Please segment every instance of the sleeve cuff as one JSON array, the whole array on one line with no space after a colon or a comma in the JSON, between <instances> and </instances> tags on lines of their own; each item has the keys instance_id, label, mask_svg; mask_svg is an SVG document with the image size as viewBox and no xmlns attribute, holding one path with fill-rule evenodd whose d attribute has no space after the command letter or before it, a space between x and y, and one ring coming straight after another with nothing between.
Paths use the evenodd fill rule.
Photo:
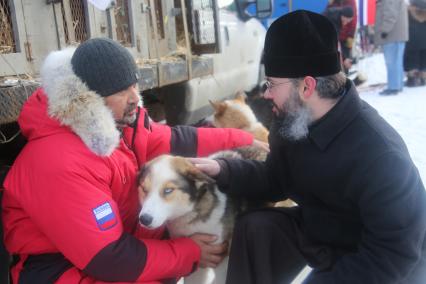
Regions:
<instances>
[{"instance_id":1,"label":"sleeve cuff","mask_svg":"<svg viewBox=\"0 0 426 284\"><path fill-rule=\"evenodd\" d=\"M223 188L227 187L229 184L229 178L230 176L229 171L229 167L225 159L216 159L220 166L220 170L219 174L215 177L214 177L218 185L220 190L223 191Z\"/></svg>"}]
</instances>

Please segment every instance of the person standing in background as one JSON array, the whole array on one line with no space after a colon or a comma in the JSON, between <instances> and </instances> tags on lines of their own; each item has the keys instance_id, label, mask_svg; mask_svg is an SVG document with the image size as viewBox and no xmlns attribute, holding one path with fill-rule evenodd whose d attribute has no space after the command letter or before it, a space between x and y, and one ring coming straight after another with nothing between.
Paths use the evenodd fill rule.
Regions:
<instances>
[{"instance_id":1,"label":"person standing in background","mask_svg":"<svg viewBox=\"0 0 426 284\"><path fill-rule=\"evenodd\" d=\"M342 29L350 23L353 19L353 10L349 5L344 7L330 7L326 9L322 14L327 17L333 24L335 28L338 36ZM343 51L345 43L339 42L339 49L341 56L342 65L344 69L345 74L348 74L350 69L352 65L352 59L350 56L350 50L348 51L346 47L345 50L347 51Z\"/></svg>"},{"instance_id":2,"label":"person standing in background","mask_svg":"<svg viewBox=\"0 0 426 284\"><path fill-rule=\"evenodd\" d=\"M404 0L377 0L376 5L375 36L375 44L381 46L382 46L384 55L387 72L387 88L380 92L381 95L395 95L402 91L403 87L404 72L403 67L403 59L405 44L408 40L408 15L407 6Z\"/></svg>"},{"instance_id":3,"label":"person standing in background","mask_svg":"<svg viewBox=\"0 0 426 284\"><path fill-rule=\"evenodd\" d=\"M426 0L411 0L408 7L409 15L409 39L406 45L404 56L404 70L407 76L406 86L411 87L422 86L426 84Z\"/></svg>"},{"instance_id":4,"label":"person standing in background","mask_svg":"<svg viewBox=\"0 0 426 284\"><path fill-rule=\"evenodd\" d=\"M345 73L348 74L349 69L351 65L353 58L352 54L352 50L354 39L357 23L357 8L355 0L329 0L329 4L327 6L326 10L330 8L337 7L351 7L353 12L352 19L345 25L341 28L338 35L341 51L342 59L344 64L343 65Z\"/></svg>"}]
</instances>

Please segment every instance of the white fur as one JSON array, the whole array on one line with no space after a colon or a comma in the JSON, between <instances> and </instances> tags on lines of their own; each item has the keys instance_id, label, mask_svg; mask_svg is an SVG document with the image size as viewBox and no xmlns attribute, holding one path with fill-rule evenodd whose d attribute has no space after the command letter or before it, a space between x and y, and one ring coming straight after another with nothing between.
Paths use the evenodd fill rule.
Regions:
<instances>
[{"instance_id":1,"label":"white fur","mask_svg":"<svg viewBox=\"0 0 426 284\"><path fill-rule=\"evenodd\" d=\"M201 232L218 236L218 238L214 243L222 243L224 240L222 218L225 212L226 198L225 194L216 189L215 192L218 196L218 202L217 206L213 210L209 218L206 222L202 221L192 222L190 221L194 218L191 214L187 214L175 219L168 222L167 226L172 237L179 237L192 235L192 234Z\"/></svg>"},{"instance_id":2,"label":"white fur","mask_svg":"<svg viewBox=\"0 0 426 284\"><path fill-rule=\"evenodd\" d=\"M250 125L256 124L258 121L250 107L247 105L239 103L232 101L227 101L228 106L241 111L242 112L244 117L249 121Z\"/></svg>"},{"instance_id":3,"label":"white fur","mask_svg":"<svg viewBox=\"0 0 426 284\"><path fill-rule=\"evenodd\" d=\"M223 228L221 220L225 212L226 200L226 195L221 192L216 188L215 193L218 197L218 203L210 215L209 219L205 222L200 220L193 223L194 215L192 213L195 204L186 208L178 202L172 205L170 202L165 202L160 196L160 192L164 184L169 181L176 180L180 178L171 164L172 156L162 156L151 166L150 170L153 174L150 176L151 186L149 193L144 200L142 208L139 215L147 214L153 217L152 223L149 226L149 228L158 228L167 222L167 226L172 237L188 236L198 232L202 232L216 235L220 238L215 242L220 243L224 241L223 237Z\"/></svg>"},{"instance_id":4,"label":"white fur","mask_svg":"<svg viewBox=\"0 0 426 284\"><path fill-rule=\"evenodd\" d=\"M144 214L148 214L154 218L149 228L156 228L166 223L171 237L174 238L185 236L189 236L195 233L204 233L219 236L215 243L222 243L225 239L224 224L221 222L225 212L227 197L216 188L215 193L218 197L218 201L215 207L210 214L207 220L198 220L194 221L195 217L194 209L195 205L185 206L178 202L174 206L160 197L160 191L163 187L162 185L168 181L181 178L176 172L171 162L172 156L164 156L159 158L149 166L151 187L148 195L145 199L139 216ZM214 269L199 269L184 280L185 284L200 284L215 283L220 284L225 283L228 259L227 257ZM211 274L215 274L213 282L209 282L211 279Z\"/></svg>"},{"instance_id":5,"label":"white fur","mask_svg":"<svg viewBox=\"0 0 426 284\"><path fill-rule=\"evenodd\" d=\"M91 151L99 155L104 156L109 156L119 144L120 134L116 127L112 112L105 104L103 98L95 92L89 90L87 86L76 76L72 69L71 62L71 58L76 48L68 48L63 50L53 52L48 55L41 69L42 85L47 95L49 103L48 109L49 115L59 120L61 124L69 126L83 141Z\"/></svg>"},{"instance_id":6,"label":"white fur","mask_svg":"<svg viewBox=\"0 0 426 284\"><path fill-rule=\"evenodd\" d=\"M155 175L152 180L152 186L149 194L145 199L139 215L147 214L153 217L152 223L148 227L153 229L162 226L167 221L181 216L193 210L193 206L188 208L183 207L178 204L173 204L165 202L160 196L160 191L163 187L161 186L168 181L179 178L175 171L171 168L170 157L164 156L159 159L157 163L152 166L152 171L160 174Z\"/></svg>"},{"instance_id":7,"label":"white fur","mask_svg":"<svg viewBox=\"0 0 426 284\"><path fill-rule=\"evenodd\" d=\"M248 120L250 126L242 129L249 132L253 132L257 130L258 128L262 128L264 127L257 119L252 109L247 105L235 102L236 101L228 100L230 101L226 101L226 104L231 108L239 110L242 114L242 116ZM214 121L214 116L213 118L212 118Z\"/></svg>"}]
</instances>

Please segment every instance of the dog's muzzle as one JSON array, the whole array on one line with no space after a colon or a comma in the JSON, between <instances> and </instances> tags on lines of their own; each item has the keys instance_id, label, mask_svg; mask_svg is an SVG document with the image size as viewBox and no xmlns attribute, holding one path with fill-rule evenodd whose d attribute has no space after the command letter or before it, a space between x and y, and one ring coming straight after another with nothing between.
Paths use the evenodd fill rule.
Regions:
<instances>
[{"instance_id":1,"label":"dog's muzzle","mask_svg":"<svg viewBox=\"0 0 426 284\"><path fill-rule=\"evenodd\" d=\"M152 223L153 219L153 217L151 215L147 214L143 214L139 216L139 221L142 225L147 226L148 226Z\"/></svg>"}]
</instances>

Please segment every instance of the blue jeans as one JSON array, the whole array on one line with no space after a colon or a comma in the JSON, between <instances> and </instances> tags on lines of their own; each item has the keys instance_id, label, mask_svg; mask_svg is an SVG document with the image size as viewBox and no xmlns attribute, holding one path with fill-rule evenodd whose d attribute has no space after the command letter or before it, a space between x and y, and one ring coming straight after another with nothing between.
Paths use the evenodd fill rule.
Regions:
<instances>
[{"instance_id":1,"label":"blue jeans","mask_svg":"<svg viewBox=\"0 0 426 284\"><path fill-rule=\"evenodd\" d=\"M404 71L403 68L403 57L405 46L405 42L394 42L383 45L383 50L387 71L387 88L391 90L402 90L403 88Z\"/></svg>"}]
</instances>

